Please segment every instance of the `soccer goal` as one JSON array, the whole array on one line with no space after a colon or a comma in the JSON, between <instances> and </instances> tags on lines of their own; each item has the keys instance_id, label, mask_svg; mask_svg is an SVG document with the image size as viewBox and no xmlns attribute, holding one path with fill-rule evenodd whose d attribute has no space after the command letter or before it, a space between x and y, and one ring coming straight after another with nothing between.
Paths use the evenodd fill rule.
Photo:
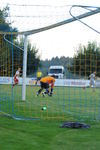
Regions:
<instances>
[{"instance_id":1,"label":"soccer goal","mask_svg":"<svg viewBox=\"0 0 100 150\"><path fill-rule=\"evenodd\" d=\"M52 41L53 36L59 34L55 30L55 28L67 28L67 24L72 23L72 24L76 21L80 22L91 29L95 32L99 33L99 31L87 24L81 19L87 18L96 14L100 13L100 8L92 6L73 5L55 6L51 5L23 4L11 4L9 3L7 8L1 7L0 10L0 115L10 115L17 119L60 119L65 120L68 116L77 118L78 119L99 119L100 111L100 107L99 88L100 84L99 80L100 70L100 63L99 59L100 55L100 48L94 43L89 42L87 47L81 46L80 45L78 53L73 53L71 57L66 56L66 52L63 52L63 57L59 58L55 53L53 49L53 54L52 63L49 59L50 54L51 56L51 51L39 51L39 49L34 41L42 40L42 44L44 42L48 50L48 44L46 40L52 34L52 36L49 42L52 46L57 41ZM37 71L42 71L42 77L50 75L55 74L55 83L53 92L52 96L47 94L43 95L44 89L39 96L35 95L40 88L40 81L36 85L37 75L36 77ZM94 72L98 73L93 76L93 80L94 84L90 86L90 79L87 78ZM64 50L62 45L62 49L57 52L60 53ZM60 35L58 35L60 39L65 38ZM43 55L44 59L42 60ZM98 75L98 78L95 77ZM52 30L52 32L48 32ZM67 38L67 32L66 35Z\"/></svg>"}]
</instances>

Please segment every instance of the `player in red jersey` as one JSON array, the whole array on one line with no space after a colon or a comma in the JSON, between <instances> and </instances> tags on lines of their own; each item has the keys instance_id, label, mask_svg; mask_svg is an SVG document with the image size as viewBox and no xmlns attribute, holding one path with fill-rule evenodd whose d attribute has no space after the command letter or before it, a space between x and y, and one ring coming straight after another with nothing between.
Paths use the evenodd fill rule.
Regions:
<instances>
[{"instance_id":1,"label":"player in red jersey","mask_svg":"<svg viewBox=\"0 0 100 150\"><path fill-rule=\"evenodd\" d=\"M19 83L19 78L21 70L21 68L18 68L18 69L15 74L14 77L14 82L13 87Z\"/></svg>"}]
</instances>

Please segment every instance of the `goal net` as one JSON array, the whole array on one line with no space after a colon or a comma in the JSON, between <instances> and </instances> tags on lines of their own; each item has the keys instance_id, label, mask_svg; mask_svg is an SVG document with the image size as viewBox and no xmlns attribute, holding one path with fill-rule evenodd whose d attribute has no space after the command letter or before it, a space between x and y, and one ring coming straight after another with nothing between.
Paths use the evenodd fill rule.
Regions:
<instances>
[{"instance_id":1,"label":"goal net","mask_svg":"<svg viewBox=\"0 0 100 150\"><path fill-rule=\"evenodd\" d=\"M99 46L94 43L89 42L87 47L80 45L76 53L72 52L72 56L67 56L65 51L63 51L63 42L62 45L62 49L55 53L55 49L48 50L48 45L60 44L56 41L58 36L60 40L65 36L58 34L54 29L58 27L61 31L62 28L67 28L66 24L71 23L75 21L79 21L94 31L99 33L98 28L97 30L89 25L85 22L82 22L84 18L98 14L100 12L100 8L92 6L72 5L61 5L63 6L55 5L46 5L17 3L16 4L12 3L5 4L4 1L1 1L0 6L0 114L7 114L12 116L17 119L37 119L41 118L48 119L60 119L64 120L68 118L68 116L75 117L79 119L84 118L95 119L99 118L100 113L99 90L100 82L99 84L100 68L100 50ZM40 88L40 81L36 85L37 75L38 71L42 72L42 77L49 75L55 74L56 78L53 94L52 96L41 94L46 91L44 89L38 97L37 92ZM94 85L90 87L90 79L88 79L89 75L93 73L93 71L97 73L98 77ZM19 67L21 68L20 77L18 78L19 82L13 88L14 80L14 76ZM47 46L46 51L40 50L42 46L36 44L41 41ZM47 39L52 35L48 44ZM68 43L68 38L66 35L66 43ZM59 57L59 53L63 55L60 59ZM49 29L53 29L50 34ZM53 37L56 37L53 42ZM65 30L66 34L67 35L66 29ZM43 35L43 31L45 31Z\"/></svg>"}]
</instances>

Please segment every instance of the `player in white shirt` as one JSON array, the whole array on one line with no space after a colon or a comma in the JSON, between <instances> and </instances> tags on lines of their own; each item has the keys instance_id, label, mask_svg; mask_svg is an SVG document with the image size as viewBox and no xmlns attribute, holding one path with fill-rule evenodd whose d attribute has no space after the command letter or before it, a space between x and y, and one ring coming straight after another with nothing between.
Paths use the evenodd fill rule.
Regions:
<instances>
[{"instance_id":1,"label":"player in white shirt","mask_svg":"<svg viewBox=\"0 0 100 150\"><path fill-rule=\"evenodd\" d=\"M14 77L14 82L13 87L19 83L19 79L21 68L18 68L18 69L15 74Z\"/></svg>"},{"instance_id":2,"label":"player in white shirt","mask_svg":"<svg viewBox=\"0 0 100 150\"><path fill-rule=\"evenodd\" d=\"M90 77L90 87L93 87L94 89L95 85L96 72L92 72L94 73L90 74L89 79Z\"/></svg>"}]
</instances>

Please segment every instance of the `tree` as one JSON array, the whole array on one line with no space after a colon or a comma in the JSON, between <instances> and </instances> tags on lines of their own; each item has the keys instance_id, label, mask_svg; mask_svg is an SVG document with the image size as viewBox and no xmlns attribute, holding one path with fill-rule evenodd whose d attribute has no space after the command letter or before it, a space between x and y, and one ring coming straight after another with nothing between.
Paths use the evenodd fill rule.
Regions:
<instances>
[{"instance_id":1,"label":"tree","mask_svg":"<svg viewBox=\"0 0 100 150\"><path fill-rule=\"evenodd\" d=\"M92 72L96 71L99 77L100 75L100 47L98 47L96 42L95 41L93 42L88 42L88 45L86 46L79 45L79 47L77 51L76 49L76 53L73 59L73 61L72 66L69 67L70 71L74 74L81 76L79 77L85 76L85 77L90 75Z\"/></svg>"},{"instance_id":2,"label":"tree","mask_svg":"<svg viewBox=\"0 0 100 150\"><path fill-rule=\"evenodd\" d=\"M31 75L37 71L40 66L40 56L38 54L38 50L34 45L33 48L30 42L28 42L28 44L27 51L28 49L27 55L28 53L27 58L27 75Z\"/></svg>"},{"instance_id":3,"label":"tree","mask_svg":"<svg viewBox=\"0 0 100 150\"><path fill-rule=\"evenodd\" d=\"M34 46L31 45L30 41L28 41L27 52L27 74L28 76L32 76L38 69L40 65L40 56L38 54L38 49ZM13 46L13 72L15 73L18 68L19 67L23 68L23 62L24 46L24 42L23 38L19 38L21 39L14 41L14 45L15 45L17 46Z\"/></svg>"},{"instance_id":4,"label":"tree","mask_svg":"<svg viewBox=\"0 0 100 150\"><path fill-rule=\"evenodd\" d=\"M24 45L22 37L21 39L17 38L17 35L12 35L6 34L6 39L11 42L15 44L14 45L10 44L4 39L4 35L0 35L0 76L4 76L4 75L8 76L12 76L18 68L19 67L23 68L23 50L20 49L21 48L23 49L23 45ZM27 67L27 75L33 74L38 68L40 64L40 56L38 54L38 50L34 45L33 48L31 44L28 40L28 44L27 48L28 50ZM6 18L8 15L9 7L7 7L2 10L0 10L0 31L4 32L4 34L9 31L10 32L17 32L19 31L15 28L12 28L10 22L9 24Z\"/></svg>"},{"instance_id":5,"label":"tree","mask_svg":"<svg viewBox=\"0 0 100 150\"><path fill-rule=\"evenodd\" d=\"M9 24L7 20L6 19L6 18L8 15L9 8L8 6L6 7L2 10L0 10L0 31L4 32L4 36L3 34L1 35L0 33L0 74L1 76L4 75L2 76L6 75L6 76L10 75L10 71L8 71L8 67L10 70L11 58L11 45L8 45L8 44L4 39L5 32L11 31L13 32L14 30L14 32L18 30L16 28L12 28L10 22ZM17 36L13 36L13 37L12 39L12 35L6 35L7 40L10 40L10 42L13 38L13 40L16 39Z\"/></svg>"}]
</instances>

